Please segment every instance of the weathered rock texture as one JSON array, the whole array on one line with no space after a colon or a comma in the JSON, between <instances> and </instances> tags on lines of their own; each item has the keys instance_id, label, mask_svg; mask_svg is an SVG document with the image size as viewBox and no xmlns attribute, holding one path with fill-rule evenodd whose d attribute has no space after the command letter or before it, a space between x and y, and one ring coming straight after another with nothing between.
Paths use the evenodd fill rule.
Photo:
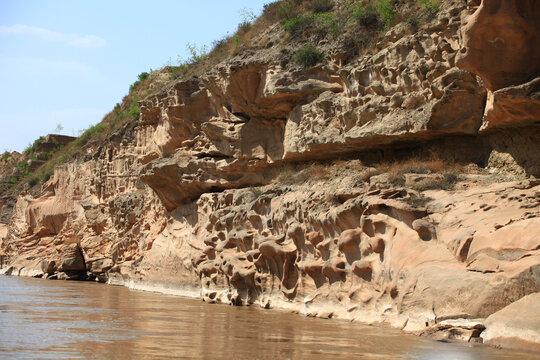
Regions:
<instances>
[{"instance_id":1,"label":"weathered rock texture","mask_svg":"<svg viewBox=\"0 0 540 360\"><path fill-rule=\"evenodd\" d=\"M473 12L467 19L462 29L463 39L463 46L458 57L458 66L466 69L481 76L487 88L493 91L506 87L521 84L531 80L540 73L540 24L538 20L540 16L540 4L534 0L483 0L481 1L471 1L469 6Z\"/></svg>"},{"instance_id":2,"label":"weathered rock texture","mask_svg":"<svg viewBox=\"0 0 540 360\"><path fill-rule=\"evenodd\" d=\"M110 136L103 144L90 144L82 157L57 169L38 197L20 195L6 232L0 231L2 248L10 259L5 273L66 279L87 278L140 287L198 290L203 301L287 308L307 315L351 319L369 323L383 323L417 333L469 341L478 340L484 328L482 320L524 297L540 291L540 185L534 178L540 173L537 80L521 74L500 84L489 72L472 73L454 66L460 50L458 34L466 4L458 0L445 5L438 18L423 30L409 36L394 29L378 44L380 51L344 63L339 53L326 65L303 70L284 61L283 53L271 48L246 53L221 64L205 76L175 83L142 101L139 121ZM479 164L496 175L414 174L413 168L397 183L392 173L369 177L371 164L429 150L446 160ZM464 32L466 53L490 51L471 28L474 21L482 23L489 0L476 11ZM515 181L487 184L503 173L513 174ZM459 181L454 190L434 190L446 181ZM272 38L278 24L259 36ZM492 55L483 55L468 61L475 64ZM309 163L340 158L348 159L331 163ZM515 13L505 13L504 18L512 20ZM492 129L478 136L479 129ZM472 64L463 68L476 71Z\"/></svg>"},{"instance_id":3,"label":"weathered rock texture","mask_svg":"<svg viewBox=\"0 0 540 360\"><path fill-rule=\"evenodd\" d=\"M501 310L489 316L486 320L486 330L483 336L486 343L501 346L516 347L520 345L525 341L529 344L534 344L535 351L540 351L540 339L538 330L540 327L540 318L536 316L529 316L532 314L538 314L540 311L540 293L536 293L524 297Z\"/></svg>"},{"instance_id":4,"label":"weathered rock texture","mask_svg":"<svg viewBox=\"0 0 540 360\"><path fill-rule=\"evenodd\" d=\"M480 76L488 90L488 95L483 124L481 130L491 129L495 127L523 125L540 122L540 21L540 2L532 0L523 1L503 0L485 0L470 2L471 15L466 18L466 23L462 28L463 44L457 56L457 65Z\"/></svg>"}]
</instances>

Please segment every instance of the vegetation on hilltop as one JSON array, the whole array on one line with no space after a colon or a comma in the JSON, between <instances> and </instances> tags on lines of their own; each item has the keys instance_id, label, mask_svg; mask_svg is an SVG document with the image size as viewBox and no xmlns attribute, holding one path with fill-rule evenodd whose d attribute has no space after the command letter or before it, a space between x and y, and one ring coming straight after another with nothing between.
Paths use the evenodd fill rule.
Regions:
<instances>
[{"instance_id":1,"label":"vegetation on hilltop","mask_svg":"<svg viewBox=\"0 0 540 360\"><path fill-rule=\"evenodd\" d=\"M54 172L54 168L71 160L77 155L84 146L90 142L101 141L113 132L118 130L130 122L138 119L140 112L138 101L143 97L149 94L149 73L144 72L138 75L138 80L130 86L130 93L124 97L121 104L117 103L112 111L105 115L102 121L81 131L80 135L72 142L65 145L59 144L46 152L37 150L40 144L44 144L45 138L42 136L26 147L22 155L22 159L13 165L14 175L5 176L0 182L0 187L10 188L28 183L31 187L48 180ZM2 162L7 162L11 155L8 151L1 156ZM31 166L32 162L37 164L43 163L38 167ZM56 141L53 136L50 141Z\"/></svg>"},{"instance_id":2,"label":"vegetation on hilltop","mask_svg":"<svg viewBox=\"0 0 540 360\"><path fill-rule=\"evenodd\" d=\"M0 188L11 188L19 183L23 179L25 179L32 175L36 167L52 158L56 152L60 150L64 145L58 142L55 137L46 138L42 136L25 148L22 154L12 153L5 151L0 158L0 165L3 169L3 176L1 177ZM31 185L35 185L38 181L30 179ZM15 157L13 154L19 154Z\"/></svg>"},{"instance_id":3,"label":"vegetation on hilltop","mask_svg":"<svg viewBox=\"0 0 540 360\"><path fill-rule=\"evenodd\" d=\"M202 75L221 62L244 51L255 51L271 47L293 48L290 59L291 66L311 67L325 62L328 46L324 49L317 45L321 39L327 39L329 44L347 44L350 52L354 55L373 46L384 30L397 24L402 24L401 31L417 31L422 24L433 18L442 5L440 0L412 0L406 1L384 0L278 0L264 5L262 15L257 18L250 9L240 9L240 21L236 32L213 42L211 50L204 46L188 43L186 47L189 57L185 59L178 57L176 66L169 61L161 70L140 73L134 83L129 86L129 93L98 123L83 130L78 138L65 146L60 146L45 156L36 154L35 149L42 137L25 149L23 160L14 165L20 175L9 180L9 187L26 182L33 186L48 179L52 175L54 168L71 160L89 143L98 142L127 125L135 123L140 113L138 102L149 94L159 90L166 84L155 82L159 74L167 74L169 79L176 80ZM281 30L278 43L268 42L267 38L260 35L267 31L277 31ZM27 163L33 160L46 161L43 165L32 171ZM3 153L2 160L8 158L10 153Z\"/></svg>"}]
</instances>

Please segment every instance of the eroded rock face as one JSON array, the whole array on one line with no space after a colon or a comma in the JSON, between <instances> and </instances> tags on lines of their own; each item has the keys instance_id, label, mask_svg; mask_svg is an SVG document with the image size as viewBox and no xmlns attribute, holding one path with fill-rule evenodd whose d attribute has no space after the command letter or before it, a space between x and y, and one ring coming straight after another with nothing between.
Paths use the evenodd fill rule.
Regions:
<instances>
[{"instance_id":1,"label":"eroded rock face","mask_svg":"<svg viewBox=\"0 0 540 360\"><path fill-rule=\"evenodd\" d=\"M433 191L423 194L437 200L428 201L426 208L414 205L417 194L413 191L399 188L369 190L365 185L355 185L355 178L345 173L338 179L291 187L275 186L262 191L249 189L202 195L197 202L177 208L165 229L139 264L121 268L115 278L131 279L141 274L142 278L171 282L194 281L193 273L200 282L203 301L232 304L258 304L263 307L286 307L307 315L359 320L371 323L384 323L413 332L421 332L446 319L483 318L528 294L540 291L540 263L538 225L539 205L537 199L540 188L529 183L495 184L486 188L475 187L450 194L443 191ZM483 326L463 325L463 339L477 338ZM452 326L441 326L437 333Z\"/></svg>"},{"instance_id":2,"label":"eroded rock face","mask_svg":"<svg viewBox=\"0 0 540 360\"><path fill-rule=\"evenodd\" d=\"M539 90L540 74L540 4L536 1L490 0L470 2L465 24L461 29L462 37L462 46L456 57L457 66L480 76L489 91L481 131L492 130L496 128L537 124L540 120L540 94Z\"/></svg>"},{"instance_id":3,"label":"eroded rock face","mask_svg":"<svg viewBox=\"0 0 540 360\"><path fill-rule=\"evenodd\" d=\"M533 124L538 124L540 120L540 76L533 80L524 84L503 88L494 92L489 92L488 94L483 124L480 131L489 130L496 128L518 126L525 126Z\"/></svg>"},{"instance_id":4,"label":"eroded rock face","mask_svg":"<svg viewBox=\"0 0 540 360\"><path fill-rule=\"evenodd\" d=\"M473 13L467 18L466 23L461 29L463 45L457 57L457 65L482 77L488 89L493 91L529 81L540 74L540 5L537 1L531 0L516 1L512 0L483 0L479 1L471 1L470 9Z\"/></svg>"},{"instance_id":5,"label":"eroded rock face","mask_svg":"<svg viewBox=\"0 0 540 360\"><path fill-rule=\"evenodd\" d=\"M208 302L287 308L310 316L331 317L386 324L415 333L477 341L484 327L481 320L525 296L540 291L540 202L540 188L535 179L487 185L466 176L455 190L418 190L447 180L444 174L404 174L402 185L394 183L390 173L364 178L371 170L356 160L344 161L334 168L308 162L371 151L372 156L386 162L385 150L402 148L425 153L424 142L439 143L436 152L462 154L462 159L522 178L538 174L537 79L488 92L478 76L455 66L456 59L474 52L459 53L458 31L464 4L460 0L445 8L427 29L408 35L394 29L381 41L376 52L344 62L335 57L326 65L303 70L283 61L283 52L267 49L233 58L201 77L177 82L140 102L141 117L100 144L90 144L76 161L58 168L38 196L20 195L8 226L0 227L0 243L10 265L4 273L67 279L82 278L153 289L186 289ZM526 126L523 130L478 136L478 130ZM477 50L476 35L469 31L469 43ZM512 10L509 2L500 1L500 11ZM492 73L476 73L488 80ZM483 61L481 56L462 61Z\"/></svg>"},{"instance_id":6,"label":"eroded rock face","mask_svg":"<svg viewBox=\"0 0 540 360\"><path fill-rule=\"evenodd\" d=\"M115 136L103 146L88 148L86 161L73 162L56 169L55 173L44 186L40 197L36 198L26 195L19 198L2 245L11 263L32 276L46 274L68 279L78 279L100 275L111 267L102 265L108 261L116 263L130 260L150 247L155 236L164 227L164 208L153 192L142 184L138 178L142 165L137 162L144 143L141 138L136 138L125 132L122 142ZM101 265L94 265L94 261L101 261Z\"/></svg>"},{"instance_id":7,"label":"eroded rock face","mask_svg":"<svg viewBox=\"0 0 540 360\"><path fill-rule=\"evenodd\" d=\"M459 7L443 14L435 33L422 32L399 37L374 55L366 56L343 67L336 63L302 70L285 68L278 54L253 55L221 65L202 78L178 83L159 94L143 101L139 131L154 135L147 145L152 154L144 154L140 161L147 164L141 179L157 193L169 211L196 198L205 192L265 184L269 168L282 161L297 161L328 157L410 141L423 141L449 135L475 135L482 124L486 92L473 74L454 68L455 57L459 48L457 34L460 22Z\"/></svg>"},{"instance_id":8,"label":"eroded rock face","mask_svg":"<svg viewBox=\"0 0 540 360\"><path fill-rule=\"evenodd\" d=\"M344 85L343 93L323 92L315 101L297 106L289 115L285 132L285 159L314 157L318 154L341 153L362 149L379 147L401 141L424 140L452 134L476 134L481 125L486 92L473 74L454 68L455 58L459 47L456 33L459 26L459 11L448 11L441 22L444 26L434 33L421 32L413 35L403 36L392 42L374 55L366 56L336 71Z\"/></svg>"}]
</instances>

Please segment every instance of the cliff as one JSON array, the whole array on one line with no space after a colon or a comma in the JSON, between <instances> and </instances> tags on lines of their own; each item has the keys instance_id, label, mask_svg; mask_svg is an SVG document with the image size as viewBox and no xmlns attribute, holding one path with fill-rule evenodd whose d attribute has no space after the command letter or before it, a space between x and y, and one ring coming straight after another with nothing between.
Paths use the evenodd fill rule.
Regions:
<instances>
[{"instance_id":1,"label":"cliff","mask_svg":"<svg viewBox=\"0 0 540 360\"><path fill-rule=\"evenodd\" d=\"M411 17L393 20L380 35L373 35L373 23L360 17L357 23L336 36L321 32L325 25L314 14L304 27L288 32L284 21L257 20L250 43L203 74L169 82L139 102L140 115L103 139L87 143L73 160L59 167L45 184L19 194L8 223L0 224L0 241L6 274L61 279L93 279L114 284L200 296L205 302L289 309L306 315L385 324L422 335L506 345L513 336L527 346L539 349L540 330L533 321L540 317L535 301L540 290L540 152L539 43L540 5L534 1L454 1L445 1L440 8L422 11L415 2L395 2L395 8ZM309 66L296 62L298 48L314 43L326 60ZM330 13L336 20L350 8L337 1ZM314 12L304 1L298 3L296 19ZM284 4L299 2L286 1L267 6L268 14ZM149 75L163 80L163 72Z\"/></svg>"}]
</instances>

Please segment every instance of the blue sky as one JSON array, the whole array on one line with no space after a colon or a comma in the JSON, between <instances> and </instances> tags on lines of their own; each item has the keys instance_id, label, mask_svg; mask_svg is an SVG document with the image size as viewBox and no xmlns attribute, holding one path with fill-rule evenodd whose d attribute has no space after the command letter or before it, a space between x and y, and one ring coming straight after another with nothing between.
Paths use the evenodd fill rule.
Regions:
<instances>
[{"instance_id":1,"label":"blue sky","mask_svg":"<svg viewBox=\"0 0 540 360\"><path fill-rule=\"evenodd\" d=\"M99 122L128 91L129 85L135 81L140 72L162 68L170 59L174 65L179 55L187 59L186 48L187 43L211 46L212 41L234 32L241 21L240 9L250 9L258 16L264 5L272 0L234 0L196 1L176 0L131 1L21 0L0 0L0 151L21 151L39 136L54 132L59 123L63 126L62 134L77 135L80 130Z\"/></svg>"}]
</instances>

